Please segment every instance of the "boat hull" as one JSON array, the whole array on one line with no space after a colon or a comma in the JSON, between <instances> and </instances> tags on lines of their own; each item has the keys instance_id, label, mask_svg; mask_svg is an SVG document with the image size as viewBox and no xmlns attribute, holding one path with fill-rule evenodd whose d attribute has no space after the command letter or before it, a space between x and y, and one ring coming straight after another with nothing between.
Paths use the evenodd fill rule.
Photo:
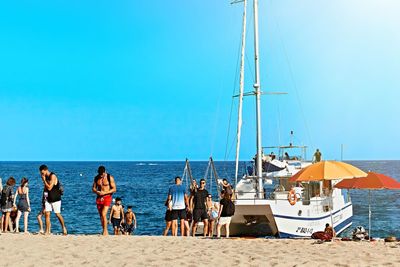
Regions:
<instances>
[{"instance_id":1,"label":"boat hull","mask_svg":"<svg viewBox=\"0 0 400 267\"><path fill-rule=\"evenodd\" d=\"M276 203L266 201L264 204L236 204L236 211L231 223L230 232L232 236L272 236L286 238L302 237L304 238L311 237L312 233L324 230L327 223L331 225L333 220L335 232L339 234L351 225L353 213L351 202L341 208L334 210L320 213L317 215L304 211L304 206L299 203L293 206L288 207L284 212L277 207Z\"/></svg>"}]
</instances>

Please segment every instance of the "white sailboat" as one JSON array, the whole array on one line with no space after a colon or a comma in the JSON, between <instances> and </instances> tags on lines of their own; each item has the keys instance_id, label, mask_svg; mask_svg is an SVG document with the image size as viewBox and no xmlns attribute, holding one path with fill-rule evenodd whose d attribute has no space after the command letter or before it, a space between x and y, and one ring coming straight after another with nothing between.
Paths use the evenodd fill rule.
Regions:
<instances>
[{"instance_id":1,"label":"white sailboat","mask_svg":"<svg viewBox=\"0 0 400 267\"><path fill-rule=\"evenodd\" d=\"M244 6L240 77L240 84L237 133L235 183L234 201L236 206L236 212L232 219L230 230L232 235L242 235L265 236L270 235L280 237L309 237L314 232L324 230L326 222L333 225L337 235L352 224L352 204L347 192L333 187L335 182L316 182L300 183L295 186L296 193L295 202L290 196L290 190L294 185L287 180L297 172L312 163L306 161L305 154L307 147L290 145L286 146L266 147L270 149L278 149L278 154L270 157L264 157L261 136L261 101L259 57L258 24L258 0L253 0L254 24L254 51L255 73L254 91L250 93L244 93L244 72L246 37L246 18L247 0L239 0L234 3L243 2ZM255 159L254 170L239 179L238 174L242 120L242 100L245 95L254 95L256 99L256 137L257 153ZM289 158L285 151L300 149L303 155Z\"/></svg>"}]
</instances>

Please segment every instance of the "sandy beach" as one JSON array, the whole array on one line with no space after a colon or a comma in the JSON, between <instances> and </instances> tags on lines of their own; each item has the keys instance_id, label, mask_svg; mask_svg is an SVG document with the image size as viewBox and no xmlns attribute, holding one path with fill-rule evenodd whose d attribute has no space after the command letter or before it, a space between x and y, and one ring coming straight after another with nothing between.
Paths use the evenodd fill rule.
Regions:
<instances>
[{"instance_id":1,"label":"sandy beach","mask_svg":"<svg viewBox=\"0 0 400 267\"><path fill-rule=\"evenodd\" d=\"M47 266L52 264L66 266L211 266L334 266L400 266L400 243L370 242L354 242L334 241L320 244L314 240L290 240L244 239L235 238L229 239L178 238L173 237L127 236L110 237L74 235L64 236L55 235L51 236L14 234L2 234L0 245L2 253L0 266Z\"/></svg>"}]
</instances>

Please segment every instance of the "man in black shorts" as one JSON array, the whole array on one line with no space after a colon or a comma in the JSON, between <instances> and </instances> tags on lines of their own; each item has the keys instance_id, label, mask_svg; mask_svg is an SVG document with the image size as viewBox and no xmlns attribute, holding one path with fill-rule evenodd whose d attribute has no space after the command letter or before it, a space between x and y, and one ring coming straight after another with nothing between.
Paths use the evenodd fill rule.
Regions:
<instances>
[{"instance_id":1,"label":"man in black shorts","mask_svg":"<svg viewBox=\"0 0 400 267\"><path fill-rule=\"evenodd\" d=\"M206 237L208 232L208 214L206 208L206 203L207 197L209 194L207 190L205 188L206 182L203 178L200 181L200 188L194 193L192 197L193 209L193 226L192 235L195 236L196 232L197 225L199 221L202 221L204 225L203 233L204 237Z\"/></svg>"},{"instance_id":2,"label":"man in black shorts","mask_svg":"<svg viewBox=\"0 0 400 267\"><path fill-rule=\"evenodd\" d=\"M180 222L181 236L188 235L189 231L184 230L189 228L186 214L186 210L188 206L188 199L186 189L182 184L181 179L178 175L175 179L175 184L169 188L168 199L167 198L168 206L172 211L171 215L172 223L172 235L177 237L178 229L178 219Z\"/></svg>"}]
</instances>

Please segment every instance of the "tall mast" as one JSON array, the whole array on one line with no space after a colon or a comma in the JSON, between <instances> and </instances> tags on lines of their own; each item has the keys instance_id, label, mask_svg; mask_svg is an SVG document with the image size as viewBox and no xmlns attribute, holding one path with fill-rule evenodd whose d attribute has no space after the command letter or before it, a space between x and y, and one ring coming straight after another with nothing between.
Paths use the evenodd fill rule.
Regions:
<instances>
[{"instance_id":1,"label":"tall mast","mask_svg":"<svg viewBox=\"0 0 400 267\"><path fill-rule=\"evenodd\" d=\"M260 104L261 106L260 99L261 95L260 88L260 82L259 59L259 49L258 26L258 0L253 0L254 16L254 42L255 64L255 82L253 86L256 99L256 133L257 147L256 168L256 172L258 180L258 184L259 198L263 198L263 190L262 169L262 153L261 130L261 111Z\"/></svg>"},{"instance_id":2,"label":"tall mast","mask_svg":"<svg viewBox=\"0 0 400 267\"><path fill-rule=\"evenodd\" d=\"M238 176L239 161L240 147L241 138L242 116L243 95L244 91L244 71L245 57L246 35L246 18L247 0L244 0L243 22L242 38L241 51L241 56L240 77L240 84L239 101L238 114L237 135L236 153L235 184L237 184Z\"/></svg>"}]
</instances>

